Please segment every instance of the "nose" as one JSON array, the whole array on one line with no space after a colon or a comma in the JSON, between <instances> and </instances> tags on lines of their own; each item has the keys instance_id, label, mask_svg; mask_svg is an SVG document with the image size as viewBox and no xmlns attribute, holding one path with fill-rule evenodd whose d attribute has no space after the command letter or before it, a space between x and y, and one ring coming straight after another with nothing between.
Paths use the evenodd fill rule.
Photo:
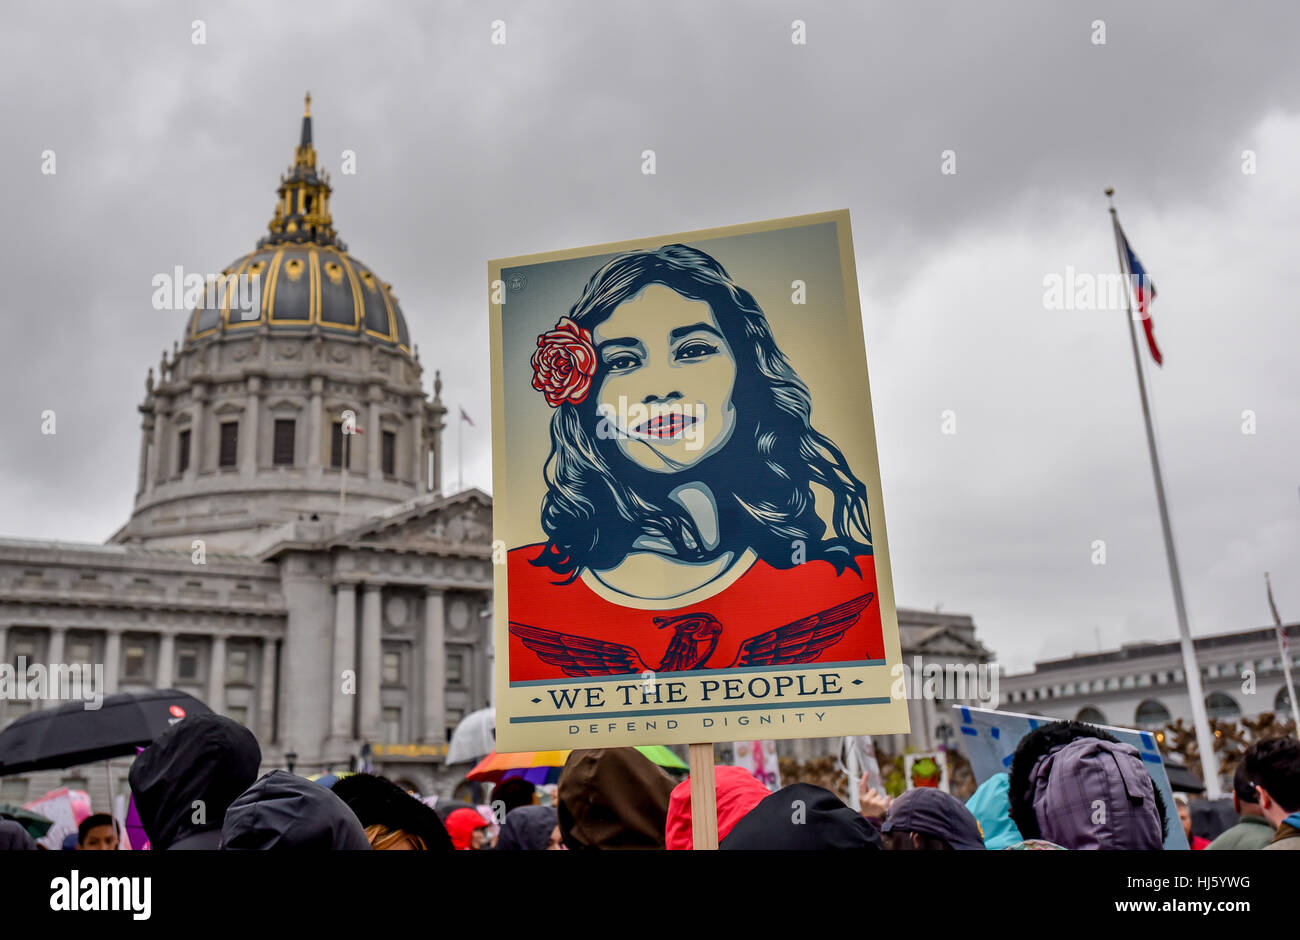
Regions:
<instances>
[{"instance_id":1,"label":"nose","mask_svg":"<svg viewBox=\"0 0 1300 940\"><path fill-rule=\"evenodd\" d=\"M683 397L681 392L675 390L665 395L661 396L653 395L646 395L642 400L642 404L648 405L658 403L679 400Z\"/></svg>"}]
</instances>

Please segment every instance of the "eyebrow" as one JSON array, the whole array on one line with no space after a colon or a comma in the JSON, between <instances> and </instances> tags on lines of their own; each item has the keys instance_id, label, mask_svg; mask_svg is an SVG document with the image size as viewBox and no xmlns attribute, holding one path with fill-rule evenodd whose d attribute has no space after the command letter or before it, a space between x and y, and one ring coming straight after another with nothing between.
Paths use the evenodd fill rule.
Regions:
<instances>
[{"instance_id":1,"label":"eyebrow","mask_svg":"<svg viewBox=\"0 0 1300 940\"><path fill-rule=\"evenodd\" d=\"M706 332L711 334L721 340L722 336L714 327L706 323L701 322L688 326L679 327L669 332L669 343L673 342L682 337L697 332Z\"/></svg>"},{"instance_id":2,"label":"eyebrow","mask_svg":"<svg viewBox=\"0 0 1300 940\"><path fill-rule=\"evenodd\" d=\"M617 337L605 341L599 344L597 348L597 353L603 353L608 347L618 347L637 348L642 345L640 340L634 337Z\"/></svg>"}]
</instances>

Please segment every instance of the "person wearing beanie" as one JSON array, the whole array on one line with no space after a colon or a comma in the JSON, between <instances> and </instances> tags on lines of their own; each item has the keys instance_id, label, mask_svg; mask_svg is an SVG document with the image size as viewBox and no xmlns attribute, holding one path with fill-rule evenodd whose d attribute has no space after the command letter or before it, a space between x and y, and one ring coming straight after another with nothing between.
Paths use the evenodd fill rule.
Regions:
<instances>
[{"instance_id":1,"label":"person wearing beanie","mask_svg":"<svg viewBox=\"0 0 1300 940\"><path fill-rule=\"evenodd\" d=\"M977 820L962 802L939 788L919 787L905 792L893 801L882 827L887 849L894 850L985 850L984 837Z\"/></svg>"}]
</instances>

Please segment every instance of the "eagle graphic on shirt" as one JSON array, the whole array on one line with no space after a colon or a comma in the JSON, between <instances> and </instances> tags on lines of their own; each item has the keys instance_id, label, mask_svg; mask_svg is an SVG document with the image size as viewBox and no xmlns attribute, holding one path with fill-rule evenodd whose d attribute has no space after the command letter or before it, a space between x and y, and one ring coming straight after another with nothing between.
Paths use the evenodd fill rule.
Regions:
<instances>
[{"instance_id":1,"label":"eagle graphic on shirt","mask_svg":"<svg viewBox=\"0 0 1300 940\"><path fill-rule=\"evenodd\" d=\"M872 601L875 592L868 592L836 605L753 636L743 642L730 666L709 665L725 627L712 613L694 612L652 618L659 629L672 628L673 635L658 667L650 667L635 648L626 644L565 633L510 620L509 631L543 662L560 668L566 676L575 677L638 674L646 671L665 672L710 668L805 664L816 661L826 649L836 644Z\"/></svg>"}]
</instances>

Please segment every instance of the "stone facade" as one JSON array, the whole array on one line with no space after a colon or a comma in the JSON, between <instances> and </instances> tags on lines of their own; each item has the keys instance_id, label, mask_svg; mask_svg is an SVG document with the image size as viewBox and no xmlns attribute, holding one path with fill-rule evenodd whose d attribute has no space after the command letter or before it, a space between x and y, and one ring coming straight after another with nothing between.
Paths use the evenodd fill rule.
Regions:
<instances>
[{"instance_id":1,"label":"stone facade","mask_svg":"<svg viewBox=\"0 0 1300 940\"><path fill-rule=\"evenodd\" d=\"M443 773L442 758L450 732L463 715L488 703L490 679L486 611L491 591L490 499L475 489L447 497L433 494L398 505L396 512L340 527L337 520L286 524L264 554L254 557L211 553L198 565L191 551L0 540L0 657L9 662L103 664L105 694L171 687L184 691L252 728L262 745L266 769L286 765L288 752L296 754L295 769L306 774L355 766L369 745L374 766L426 793L449 791L459 777ZM81 768L0 779L6 799L28 800L68 779L85 779L98 806L106 795L103 769ZM46 703L0 700L0 725ZM128 760L113 768L116 779L124 775Z\"/></svg>"},{"instance_id":2,"label":"stone facade","mask_svg":"<svg viewBox=\"0 0 1300 940\"><path fill-rule=\"evenodd\" d=\"M477 489L444 496L441 469L444 408L438 376L426 392L422 367L392 287L350 254L332 227L328 177L317 167L308 108L293 166L281 180L270 234L221 274L256 286L251 303L232 311L233 288L221 303L195 306L183 338L146 378L134 511L106 546L0 539L0 662L102 664L106 693L176 687L253 729L263 749L264 770L289 765L303 774L350 768L369 758L376 769L424 793L448 793L460 776L443 770L446 741L461 716L489 703L489 630L491 501ZM67 780L89 789L96 807L107 807L109 789L124 794L128 758L112 764L0 778L0 801L24 802ZM0 700L0 726L47 702Z\"/></svg>"},{"instance_id":3,"label":"stone facade","mask_svg":"<svg viewBox=\"0 0 1300 940\"><path fill-rule=\"evenodd\" d=\"M1032 672L1002 678L1001 689L1003 710L1062 718L1086 720L1120 727L1156 730L1177 718L1191 723L1191 708L1179 642L1129 644L1113 650L1036 663ZM1210 718L1253 717L1264 711L1290 713L1275 629L1267 628L1193 638ZM1300 676L1300 654L1291 651L1293 676Z\"/></svg>"},{"instance_id":4,"label":"stone facade","mask_svg":"<svg viewBox=\"0 0 1300 940\"><path fill-rule=\"evenodd\" d=\"M400 503L416 492L440 491L440 431L445 410L439 400L428 401L421 385L419 363L401 350L376 346L355 335L332 335L319 328L304 336L281 336L264 323L259 331L235 338L222 334L189 343L163 364L161 381L148 383L144 404L135 511L130 521L111 538L114 543L185 548L199 538L211 549L242 553L255 553L280 524L300 516L326 518L345 512L364 515ZM222 466L222 425L234 426L233 460ZM361 433L347 436L340 456L337 428L349 415ZM342 481L342 459L349 460L348 480Z\"/></svg>"}]
</instances>

